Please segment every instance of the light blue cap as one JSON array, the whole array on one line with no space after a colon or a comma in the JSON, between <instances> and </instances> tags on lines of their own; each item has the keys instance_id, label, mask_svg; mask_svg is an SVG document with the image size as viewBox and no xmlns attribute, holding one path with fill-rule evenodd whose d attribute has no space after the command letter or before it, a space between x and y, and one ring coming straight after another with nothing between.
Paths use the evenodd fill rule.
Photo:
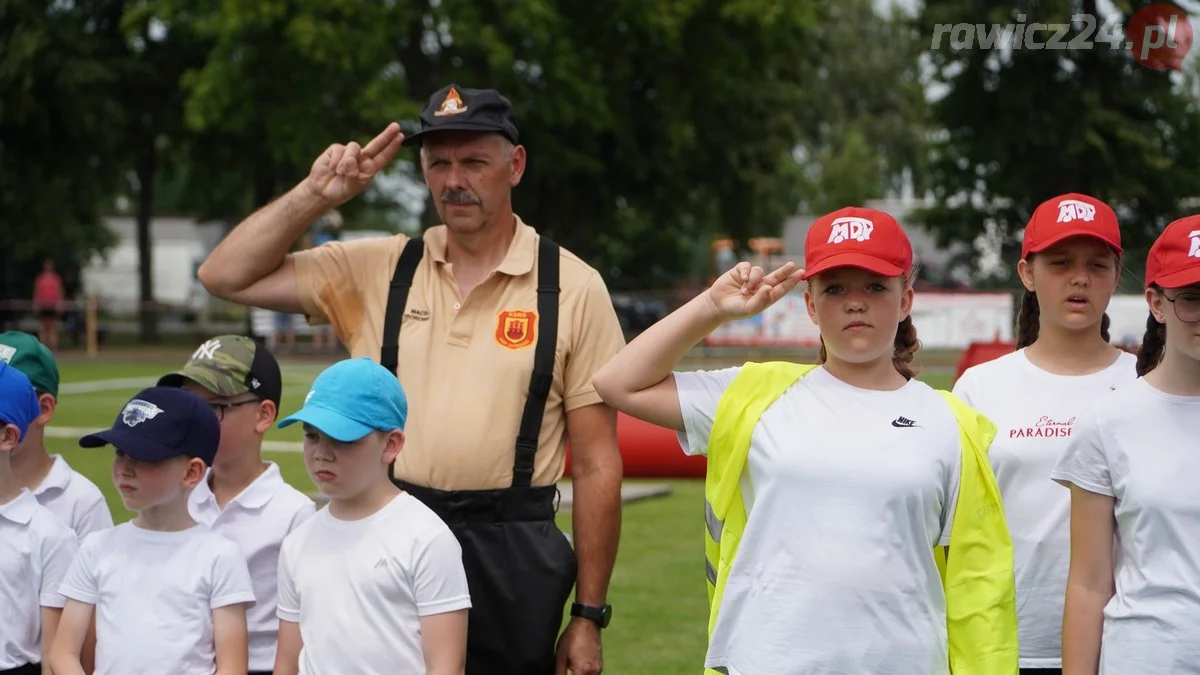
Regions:
<instances>
[{"instance_id":1,"label":"light blue cap","mask_svg":"<svg viewBox=\"0 0 1200 675\"><path fill-rule=\"evenodd\" d=\"M366 357L340 361L321 372L313 383L300 410L280 421L277 426L283 428L298 422L306 423L339 442L353 442L375 430L390 431L404 428L408 409L406 396L395 374Z\"/></svg>"}]
</instances>

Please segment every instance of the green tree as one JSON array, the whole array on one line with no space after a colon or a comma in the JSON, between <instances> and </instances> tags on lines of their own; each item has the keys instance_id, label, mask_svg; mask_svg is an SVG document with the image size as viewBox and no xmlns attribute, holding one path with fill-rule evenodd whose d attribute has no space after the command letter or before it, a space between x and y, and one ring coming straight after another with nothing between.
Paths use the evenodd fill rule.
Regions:
<instances>
[{"instance_id":1,"label":"green tree","mask_svg":"<svg viewBox=\"0 0 1200 675\"><path fill-rule=\"evenodd\" d=\"M917 23L931 45L936 25L966 22L980 25L1025 23L1072 24L1063 41L1076 39L1086 30L1096 46L1092 49L999 49L961 48L943 35L941 46L930 53L935 85L945 86L946 94L932 106L939 133L931 148L930 186L937 205L920 214L943 242L973 243L989 226L1002 251L1002 278L1011 273L1020 250L1020 232L1037 204L1059 193L1084 192L1105 200L1116 209L1121 219L1127 267L1139 268L1152 241L1169 220L1182 215L1200 180L1200 113L1195 96L1167 72L1148 69L1134 62L1118 35L1115 49L1101 39L1104 19L1094 1L1047 0L982 4L968 0L927 0ZM1116 2L1126 17L1149 2ZM1088 26L1071 18L1080 13L1100 17L1100 25ZM973 268L974 262L964 258L962 264ZM1034 39L1047 40L1053 30Z\"/></svg>"},{"instance_id":2,"label":"green tree","mask_svg":"<svg viewBox=\"0 0 1200 675\"><path fill-rule=\"evenodd\" d=\"M0 298L29 298L33 278L44 257L53 257L64 272L75 272L96 252L113 243L111 235L101 224L100 214L109 207L120 178L120 139L116 131L123 116L119 104L110 94L120 79L111 64L120 45L112 39L121 18L121 1L99 0L58 3L45 0L8 0L0 3L0 240L5 241L0 286Z\"/></svg>"}]
</instances>

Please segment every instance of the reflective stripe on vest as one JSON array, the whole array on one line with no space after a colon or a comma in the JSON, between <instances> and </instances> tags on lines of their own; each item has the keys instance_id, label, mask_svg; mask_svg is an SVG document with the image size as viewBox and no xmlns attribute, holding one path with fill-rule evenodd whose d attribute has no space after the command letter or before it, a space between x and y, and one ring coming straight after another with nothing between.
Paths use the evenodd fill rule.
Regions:
<instances>
[{"instance_id":1,"label":"reflective stripe on vest","mask_svg":"<svg viewBox=\"0 0 1200 675\"><path fill-rule=\"evenodd\" d=\"M950 671L955 675L1011 675L1018 672L1016 607L1012 547L998 488L986 453L997 430L991 422L947 391L940 391L959 423L962 454L959 493L951 530L951 556L940 546L933 551L945 590ZM739 483L748 457L752 435L763 413L791 387L816 366L784 362L746 363L719 400L709 441L705 487L705 570L710 608L708 634L711 641L726 583L748 518ZM706 669L708 675L722 671Z\"/></svg>"}]
</instances>

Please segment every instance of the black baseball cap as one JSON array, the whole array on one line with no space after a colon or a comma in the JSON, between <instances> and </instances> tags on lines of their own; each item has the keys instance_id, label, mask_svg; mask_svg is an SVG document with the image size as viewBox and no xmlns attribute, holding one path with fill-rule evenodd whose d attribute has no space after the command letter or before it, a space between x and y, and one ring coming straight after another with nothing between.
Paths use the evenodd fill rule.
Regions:
<instances>
[{"instance_id":1,"label":"black baseball cap","mask_svg":"<svg viewBox=\"0 0 1200 675\"><path fill-rule=\"evenodd\" d=\"M117 416L111 428L84 436L79 441L80 447L93 448L112 444L121 452L138 461L157 462L181 456L197 457L211 467L220 443L220 423L211 407L197 395L186 389L174 387L152 387L143 390L128 401Z\"/></svg>"},{"instance_id":2,"label":"black baseball cap","mask_svg":"<svg viewBox=\"0 0 1200 675\"><path fill-rule=\"evenodd\" d=\"M519 143L519 136L510 101L494 89L480 89L464 88L452 83L433 93L420 116L420 130L406 135L403 146L419 145L422 138L429 134L441 131L466 131L499 133L515 144Z\"/></svg>"}]
</instances>

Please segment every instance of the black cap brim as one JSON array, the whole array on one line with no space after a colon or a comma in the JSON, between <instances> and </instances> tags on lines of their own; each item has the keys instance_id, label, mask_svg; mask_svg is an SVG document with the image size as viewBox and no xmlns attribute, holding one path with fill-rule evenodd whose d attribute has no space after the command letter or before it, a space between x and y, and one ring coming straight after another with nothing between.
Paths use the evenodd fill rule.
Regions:
<instances>
[{"instance_id":1,"label":"black cap brim","mask_svg":"<svg viewBox=\"0 0 1200 675\"><path fill-rule=\"evenodd\" d=\"M176 449L159 443L129 431L117 428L111 428L84 436L79 441L79 446L85 448L95 448L111 445L124 454L138 461L151 462L159 462L181 456L191 456Z\"/></svg>"},{"instance_id":2,"label":"black cap brim","mask_svg":"<svg viewBox=\"0 0 1200 675\"><path fill-rule=\"evenodd\" d=\"M491 133L496 133L502 135L514 144L518 144L518 140L512 130L492 124L464 122L445 123L418 131L406 136L401 145L407 147L419 146L422 139L430 135L448 131Z\"/></svg>"}]
</instances>

